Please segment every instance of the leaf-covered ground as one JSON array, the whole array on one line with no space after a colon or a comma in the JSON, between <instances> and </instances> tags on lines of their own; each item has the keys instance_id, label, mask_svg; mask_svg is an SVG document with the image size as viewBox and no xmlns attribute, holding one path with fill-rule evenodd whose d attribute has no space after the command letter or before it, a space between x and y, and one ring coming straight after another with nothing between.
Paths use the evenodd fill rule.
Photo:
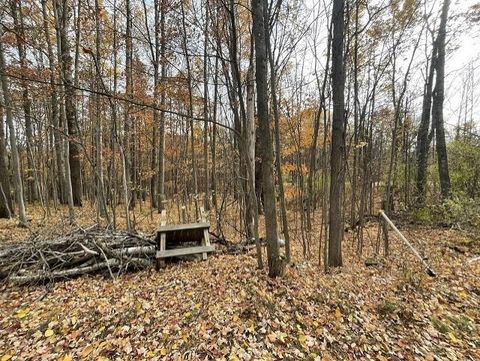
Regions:
<instances>
[{"instance_id":1,"label":"leaf-covered ground","mask_svg":"<svg viewBox=\"0 0 480 361\"><path fill-rule=\"evenodd\" d=\"M80 278L48 286L21 287L2 285L0 299L0 358L15 360L201 360L208 359L233 360L480 360L480 262L468 263L479 252L478 245L458 231L443 229L426 229L404 228L408 238L427 255L439 277L428 278L405 247L392 237L392 256L373 267L365 267L364 262L368 254L360 258L354 254L351 240L347 236L344 249L344 268L325 276L314 259L309 262L302 261L300 249L295 247L294 265L288 267L284 278L271 280L263 271L257 270L254 255L216 255L203 262L187 262L171 264L161 272L149 271L125 275L114 280L100 276ZM376 226L372 225L368 232L376 232Z\"/></svg>"}]
</instances>

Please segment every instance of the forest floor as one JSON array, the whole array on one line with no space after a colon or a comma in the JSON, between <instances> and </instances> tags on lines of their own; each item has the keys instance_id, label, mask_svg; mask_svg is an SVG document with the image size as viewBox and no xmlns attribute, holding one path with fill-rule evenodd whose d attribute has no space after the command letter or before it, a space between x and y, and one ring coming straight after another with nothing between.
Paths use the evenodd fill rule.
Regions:
<instances>
[{"instance_id":1,"label":"forest floor","mask_svg":"<svg viewBox=\"0 0 480 361\"><path fill-rule=\"evenodd\" d=\"M127 274L112 280L102 275L83 277L46 286L19 287L6 284L0 285L0 360L202 360L206 359L241 360L480 360L480 262L467 262L480 253L479 242L460 230L436 229L403 224L400 230L427 256L438 277L428 277L407 248L391 234L391 256L387 259L379 257L378 266L368 267L363 262L373 254L370 239L376 240L377 224L367 226L367 244L361 257L354 250L351 234L347 234L344 244L344 267L325 275L315 256L308 261L303 260L300 243L293 232L293 261L283 278L270 279L264 271L257 270L254 254L212 256L205 262L183 262L170 264L159 272L152 270ZM31 232L63 232L66 228L64 211L47 221L33 217L31 230L17 228L14 220L0 222L0 245L25 238ZM145 216L139 228L151 232L158 223L157 214L152 218ZM91 213L78 215L79 222L92 223Z\"/></svg>"}]
</instances>

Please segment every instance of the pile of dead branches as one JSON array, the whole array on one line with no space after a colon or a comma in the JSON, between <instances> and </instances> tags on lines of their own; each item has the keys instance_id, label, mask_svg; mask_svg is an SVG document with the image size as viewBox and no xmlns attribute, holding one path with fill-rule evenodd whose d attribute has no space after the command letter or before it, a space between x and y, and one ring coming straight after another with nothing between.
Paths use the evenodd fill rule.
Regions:
<instances>
[{"instance_id":1,"label":"pile of dead branches","mask_svg":"<svg viewBox=\"0 0 480 361\"><path fill-rule=\"evenodd\" d=\"M33 236L19 244L9 246L0 250L0 279L20 284L45 282L87 274L102 272L109 272L112 277L128 270L144 269L152 266L155 255L155 244L154 237L140 234L108 230L97 226L93 226L85 229L78 228L67 234L59 237Z\"/></svg>"}]
</instances>

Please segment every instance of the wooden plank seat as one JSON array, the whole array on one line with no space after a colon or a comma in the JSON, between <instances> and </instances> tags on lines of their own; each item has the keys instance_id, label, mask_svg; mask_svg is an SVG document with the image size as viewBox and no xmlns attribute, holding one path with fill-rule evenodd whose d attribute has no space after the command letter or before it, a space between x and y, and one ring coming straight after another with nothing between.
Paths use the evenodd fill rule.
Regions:
<instances>
[{"instance_id":1,"label":"wooden plank seat","mask_svg":"<svg viewBox=\"0 0 480 361\"><path fill-rule=\"evenodd\" d=\"M198 254L203 253L207 253L215 251L215 247L213 246L196 246L194 247L180 248L172 249L168 249L162 252L161 251L157 251L157 258L164 258L180 256L187 255Z\"/></svg>"},{"instance_id":2,"label":"wooden plank seat","mask_svg":"<svg viewBox=\"0 0 480 361\"><path fill-rule=\"evenodd\" d=\"M157 231L156 244L156 248L157 270L161 267L165 265L165 258L183 256L187 255L202 254L202 259L206 261L208 253L215 251L215 247L210 244L208 229L209 230L210 225L203 217L202 222L185 224L171 225L166 225L166 211L164 210L161 215L161 224Z\"/></svg>"}]
</instances>

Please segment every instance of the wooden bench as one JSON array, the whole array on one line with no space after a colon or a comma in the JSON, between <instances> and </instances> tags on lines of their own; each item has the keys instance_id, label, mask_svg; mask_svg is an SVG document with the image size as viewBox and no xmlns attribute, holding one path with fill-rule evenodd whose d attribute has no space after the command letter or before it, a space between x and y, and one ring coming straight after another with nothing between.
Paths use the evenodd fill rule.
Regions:
<instances>
[{"instance_id":1,"label":"wooden bench","mask_svg":"<svg viewBox=\"0 0 480 361\"><path fill-rule=\"evenodd\" d=\"M166 213L164 209L161 215L161 224L157 232L156 243L156 250L157 270L165 265L165 258L183 256L188 255L201 254L203 260L207 260L207 254L214 251L215 247L210 245L209 234L209 224L204 218L202 222L196 223L173 225L166 225ZM188 247L181 247L185 243L189 243ZM176 246L176 248L167 249L168 246Z\"/></svg>"}]
</instances>

